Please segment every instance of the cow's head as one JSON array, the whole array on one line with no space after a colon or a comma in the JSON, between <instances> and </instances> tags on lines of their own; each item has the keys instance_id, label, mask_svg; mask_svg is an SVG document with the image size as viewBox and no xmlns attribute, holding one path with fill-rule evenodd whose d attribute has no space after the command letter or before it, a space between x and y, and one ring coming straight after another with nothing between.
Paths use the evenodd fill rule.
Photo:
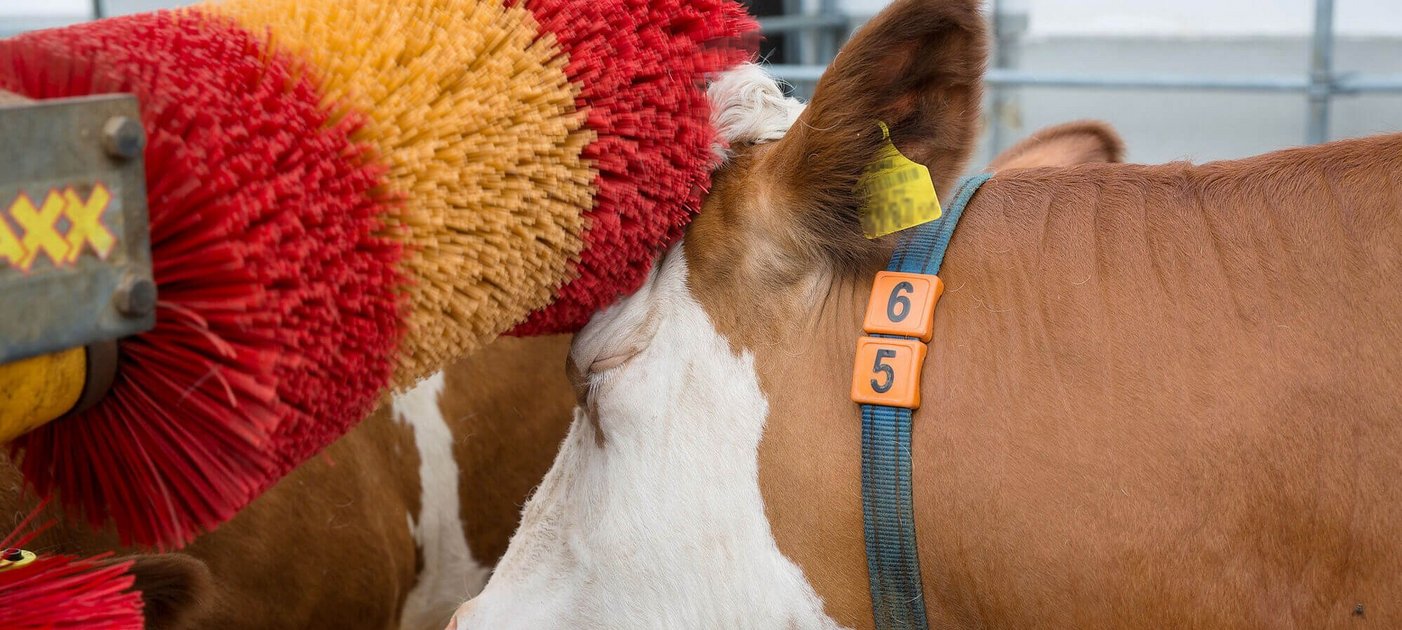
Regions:
<instances>
[{"instance_id":1,"label":"cow's head","mask_svg":"<svg viewBox=\"0 0 1402 630\"><path fill-rule=\"evenodd\" d=\"M729 142L727 161L715 174L712 192L683 242L665 255L642 290L598 315L576 339L571 356L571 374L580 385L581 406L556 462L524 510L522 524L484 593L460 609L451 628L837 628L800 567L779 552L766 515L757 452L770 408L771 388L756 362L783 355L793 344L833 338L827 308L849 308L841 292L858 290L859 279L881 264L888 245L862 238L856 182L884 141L877 121L885 122L902 152L929 167L939 190L948 189L972 150L985 57L983 23L976 0L900 0L860 30L824 75L807 110L782 97L771 80L753 68L739 70L712 87L718 126ZM846 372L848 364L821 367Z\"/></svg>"},{"instance_id":2,"label":"cow's head","mask_svg":"<svg viewBox=\"0 0 1402 630\"><path fill-rule=\"evenodd\" d=\"M807 110L782 96L774 82L753 66L731 72L710 88L718 126L729 147L702 213L640 291L596 317L575 340L569 365L582 402L558 459L525 509L522 524L484 593L460 609L451 628L834 628L866 614L865 571L855 473L832 476L828 453L811 452L796 467L810 471L773 484L760 442L780 419L793 431L802 408L851 413L846 396L852 349L871 276L883 263L891 245L862 237L856 181L881 147L880 120L904 154L928 166L938 189L947 191L973 148L984 59L983 19L973 0L900 0L860 31L822 79ZM776 491L815 504L842 505L830 567L786 557L775 536L786 525L771 498ZM846 612L834 613L833 592L854 592ZM834 587L833 571L857 577L854 583ZM1085 134L1061 134L1079 143Z\"/></svg>"}]
</instances>

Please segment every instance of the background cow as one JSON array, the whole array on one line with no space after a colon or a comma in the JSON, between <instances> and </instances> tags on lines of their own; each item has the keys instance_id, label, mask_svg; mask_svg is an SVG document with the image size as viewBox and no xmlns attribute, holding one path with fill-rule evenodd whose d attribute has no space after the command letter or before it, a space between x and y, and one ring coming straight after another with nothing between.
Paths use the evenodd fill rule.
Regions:
<instances>
[{"instance_id":1,"label":"background cow","mask_svg":"<svg viewBox=\"0 0 1402 630\"><path fill-rule=\"evenodd\" d=\"M1402 135L1293 150L1235 162L1008 170L991 179L969 204L949 249L913 440L915 504L925 604L934 627L1339 627L1362 623L1402 626L1402 403L1402 282ZM597 316L576 338L570 360L583 402L555 464L525 509L522 525L485 590L456 614L456 629L872 627L860 494L859 408L848 399L855 347L874 274L885 266L893 243L861 237L856 180L881 146L880 119L905 154L930 167L938 190L948 191L972 145L984 58L983 21L975 0L900 0L856 35L823 77L807 110L780 140L738 135L700 215L639 292ZM720 101L735 129L766 129L789 114L754 99Z\"/></svg>"},{"instance_id":2,"label":"background cow","mask_svg":"<svg viewBox=\"0 0 1402 630\"><path fill-rule=\"evenodd\" d=\"M1120 162L1124 160L1125 146L1117 132L1104 122L1091 120L1080 120L1047 127L1039 130L1000 153L985 169L991 172L999 172L1023 168L1065 167L1083 164Z\"/></svg>"},{"instance_id":3,"label":"background cow","mask_svg":"<svg viewBox=\"0 0 1402 630\"><path fill-rule=\"evenodd\" d=\"M575 398L562 372L570 340L568 336L501 339L386 404L319 456L305 463L219 529L202 536L180 553L136 555L135 571L147 602L149 628L369 628L440 629L467 592L477 592L504 550L527 495L545 472L566 430ZM36 551L89 554L120 549L113 535L62 522L61 527L46 533L35 545ZM33 501L21 496L19 472L6 460L0 467L0 508L9 528L32 509Z\"/></svg>"},{"instance_id":4,"label":"background cow","mask_svg":"<svg viewBox=\"0 0 1402 630\"><path fill-rule=\"evenodd\" d=\"M383 407L317 458L307 462L222 528L201 537L180 554L136 554L135 572L147 601L149 628L390 628L439 630L463 598L482 589L490 569L504 552L528 492L544 474L566 431L576 399L562 370L571 340L566 336L539 338L503 338ZM1004 153L989 168L1019 168L1120 160L1124 149L1116 133L1102 122L1080 121L1044 129ZM40 552L92 553L118 549L113 536L60 522L61 526L39 541ZM19 472L0 460L0 512L12 526L34 505L21 496ZM797 112L799 105L774 92L753 95ZM772 83L746 83L742 86L774 87Z\"/></svg>"}]
</instances>

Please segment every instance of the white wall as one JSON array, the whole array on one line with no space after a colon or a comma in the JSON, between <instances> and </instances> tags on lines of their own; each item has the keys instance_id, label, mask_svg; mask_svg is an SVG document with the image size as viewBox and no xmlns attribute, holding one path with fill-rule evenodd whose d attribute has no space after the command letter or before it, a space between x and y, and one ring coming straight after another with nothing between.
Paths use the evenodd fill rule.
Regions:
<instances>
[{"instance_id":1,"label":"white wall","mask_svg":"<svg viewBox=\"0 0 1402 630\"><path fill-rule=\"evenodd\" d=\"M60 18L70 21L88 19L92 14L93 0L0 0L0 20L13 20L20 21L28 17L51 18ZM107 15L117 15L144 12L193 4L198 0L102 0Z\"/></svg>"},{"instance_id":2,"label":"white wall","mask_svg":"<svg viewBox=\"0 0 1402 630\"><path fill-rule=\"evenodd\" d=\"M1018 0L1010 4L1023 4L1029 11L1031 35L1097 35L1174 37L1264 35L1303 35L1313 30L1314 2L1310 0L1178 0L1167 2L1108 0ZM1335 0L1335 32L1344 36L1402 36L1402 3L1397 0Z\"/></svg>"},{"instance_id":3,"label":"white wall","mask_svg":"<svg viewBox=\"0 0 1402 630\"><path fill-rule=\"evenodd\" d=\"M86 16L91 14L92 0L0 0L0 17L37 16Z\"/></svg>"}]
</instances>

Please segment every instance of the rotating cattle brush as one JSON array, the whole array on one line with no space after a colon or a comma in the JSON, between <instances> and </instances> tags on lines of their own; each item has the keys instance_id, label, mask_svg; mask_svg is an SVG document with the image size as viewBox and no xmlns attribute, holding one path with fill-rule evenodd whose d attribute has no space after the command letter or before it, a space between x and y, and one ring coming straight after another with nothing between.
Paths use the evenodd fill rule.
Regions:
<instances>
[{"instance_id":1,"label":"rotating cattle brush","mask_svg":"<svg viewBox=\"0 0 1402 630\"><path fill-rule=\"evenodd\" d=\"M338 110L365 113L364 138L387 163L390 192L406 199L394 215L395 224L407 227L405 270L412 279L407 337L395 384L406 386L513 326L517 335L577 331L594 311L640 286L659 248L674 239L698 207L709 173L713 134L703 88L706 76L748 58L746 36L756 25L732 0L535 0L502 3L461 0L306 0L302 1L228 0L210 8L266 35L279 48L308 59Z\"/></svg>"},{"instance_id":2,"label":"rotating cattle brush","mask_svg":"<svg viewBox=\"0 0 1402 630\"><path fill-rule=\"evenodd\" d=\"M518 5L482 0L235 0L177 11L123 17L0 40L0 87L39 99L119 91L138 94L148 138L146 158L153 266L159 294L156 329L120 343L119 376L108 396L91 409L42 426L16 442L25 476L44 495L54 494L95 524L111 521L126 542L176 547L227 519L288 471L344 433L383 399L386 386L405 387L512 327L525 334L576 329L595 310L640 285L654 254L680 233L706 187L712 138L702 84L705 77L747 57L753 23L732 0L532 0Z\"/></svg>"}]
</instances>

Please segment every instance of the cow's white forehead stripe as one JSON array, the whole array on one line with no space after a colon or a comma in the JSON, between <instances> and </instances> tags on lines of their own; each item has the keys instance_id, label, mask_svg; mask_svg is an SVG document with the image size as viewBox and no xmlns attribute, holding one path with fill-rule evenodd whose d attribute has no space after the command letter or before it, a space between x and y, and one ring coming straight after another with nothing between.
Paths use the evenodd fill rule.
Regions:
<instances>
[{"instance_id":1,"label":"cow's white forehead stripe","mask_svg":"<svg viewBox=\"0 0 1402 630\"><path fill-rule=\"evenodd\" d=\"M634 344L640 338L621 329L620 323L651 321L656 330L633 360L591 378L599 421L607 438L596 443L591 420L580 411L552 469L526 508L522 525L483 595L460 610L458 629L541 630L572 628L749 628L836 629L799 568L780 553L769 528L758 483L758 447L768 408L750 354L735 355L688 290L685 258L678 247L666 258L643 291L592 320L575 344L593 354L617 354L610 344Z\"/></svg>"},{"instance_id":2,"label":"cow's white forehead stripe","mask_svg":"<svg viewBox=\"0 0 1402 630\"><path fill-rule=\"evenodd\" d=\"M729 157L729 146L738 143L756 143L781 139L805 107L799 100L785 97L777 81L757 64L743 64L717 76L706 91L712 108L712 123L716 129L719 141L713 147L718 163L723 163Z\"/></svg>"},{"instance_id":3,"label":"cow's white forehead stripe","mask_svg":"<svg viewBox=\"0 0 1402 630\"><path fill-rule=\"evenodd\" d=\"M424 559L424 564L413 588L408 595L400 619L400 630L441 629L463 597L479 592L486 582L490 571L474 559L468 546L460 515L459 468L453 456L453 435L441 411L439 399L444 387L444 376L440 371L409 391L395 397L392 404L394 419L412 427L420 462L419 475L421 488L420 513L417 520L413 514L408 514L409 526Z\"/></svg>"}]
</instances>

